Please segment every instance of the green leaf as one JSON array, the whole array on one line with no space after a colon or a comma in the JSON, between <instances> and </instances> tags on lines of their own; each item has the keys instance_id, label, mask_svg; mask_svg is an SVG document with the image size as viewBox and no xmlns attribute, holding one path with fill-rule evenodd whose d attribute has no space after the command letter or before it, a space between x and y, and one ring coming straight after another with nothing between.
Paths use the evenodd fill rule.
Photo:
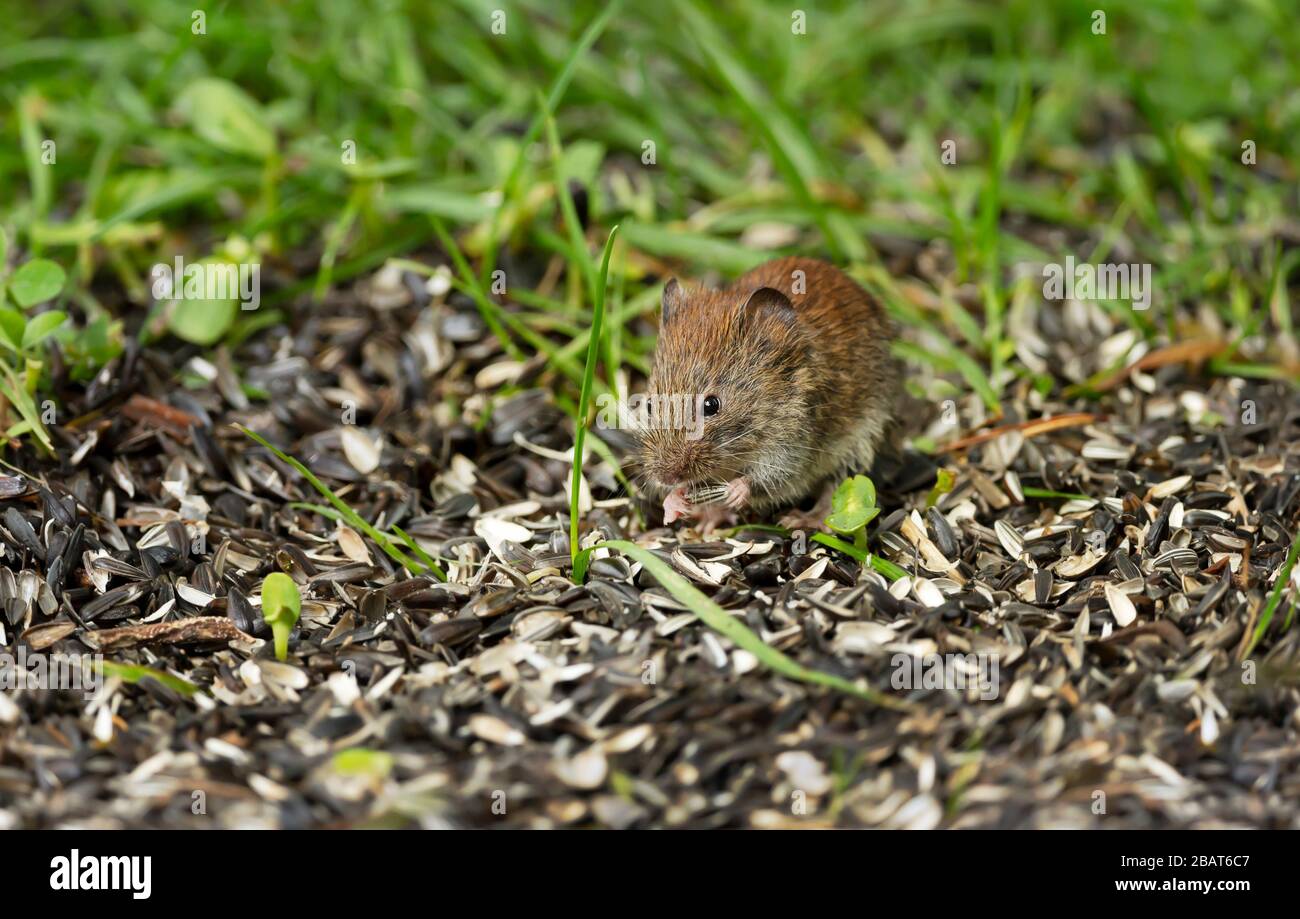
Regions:
<instances>
[{"instance_id":1,"label":"green leaf","mask_svg":"<svg viewBox=\"0 0 1300 919\"><path fill-rule=\"evenodd\" d=\"M684 260L693 264L703 265L731 274L738 274L750 270L770 258L770 253L750 248L728 239L688 230L680 226L664 226L642 223L630 223L625 227L624 236L628 244L653 255Z\"/></svg>"},{"instance_id":2,"label":"green leaf","mask_svg":"<svg viewBox=\"0 0 1300 919\"><path fill-rule=\"evenodd\" d=\"M852 535L863 529L867 524L879 514L880 510L876 505L876 493L872 482L868 476L856 475L841 483L837 488L832 499L833 512L824 520L830 528L842 534Z\"/></svg>"},{"instance_id":3,"label":"green leaf","mask_svg":"<svg viewBox=\"0 0 1300 919\"><path fill-rule=\"evenodd\" d=\"M586 573L590 563L590 557L594 549L590 548L577 552L572 559L572 579L576 584L580 584L584 583Z\"/></svg>"},{"instance_id":4,"label":"green leaf","mask_svg":"<svg viewBox=\"0 0 1300 919\"><path fill-rule=\"evenodd\" d=\"M262 601L263 617L268 623L283 619L295 624L300 614L301 598L296 585L288 575L281 572L273 572L264 579L262 593Z\"/></svg>"},{"instance_id":5,"label":"green leaf","mask_svg":"<svg viewBox=\"0 0 1300 919\"><path fill-rule=\"evenodd\" d=\"M178 111L186 119L197 136L224 151L261 160L269 159L275 152L276 144L274 134L259 104L240 87L226 80L211 78L202 78L188 85L177 98L176 105Z\"/></svg>"},{"instance_id":6,"label":"green leaf","mask_svg":"<svg viewBox=\"0 0 1300 919\"><path fill-rule=\"evenodd\" d=\"M54 262L46 259L33 259L20 266L9 282L9 292L17 304L24 309L54 298L62 290L66 276L61 266Z\"/></svg>"},{"instance_id":7,"label":"green leaf","mask_svg":"<svg viewBox=\"0 0 1300 919\"><path fill-rule=\"evenodd\" d=\"M264 580L262 587L262 612L264 620L273 632L277 660L284 661L287 655L287 641L300 616L301 600L297 586L289 576L281 572L270 573Z\"/></svg>"},{"instance_id":8,"label":"green leaf","mask_svg":"<svg viewBox=\"0 0 1300 919\"><path fill-rule=\"evenodd\" d=\"M197 266L200 270L195 277L204 279L202 284L186 285L186 278L173 278L173 295L180 297L171 301L167 307L167 321L169 329L179 337L194 344L209 346L219 342L230 329L240 311L239 284L226 284L226 291L235 294L230 298L217 298L209 295L218 291L215 272L209 269L219 266L227 266L238 269L233 263L218 259L205 259L188 267L186 271Z\"/></svg>"},{"instance_id":9,"label":"green leaf","mask_svg":"<svg viewBox=\"0 0 1300 919\"><path fill-rule=\"evenodd\" d=\"M595 185L601 164L605 156L605 145L592 141L579 141L570 144L563 150L560 162L557 167L558 174L566 179L574 180L587 187Z\"/></svg>"},{"instance_id":10,"label":"green leaf","mask_svg":"<svg viewBox=\"0 0 1300 919\"><path fill-rule=\"evenodd\" d=\"M0 343L8 347L16 353L20 351L25 333L26 319L19 311L6 305L0 305Z\"/></svg>"},{"instance_id":11,"label":"green leaf","mask_svg":"<svg viewBox=\"0 0 1300 919\"><path fill-rule=\"evenodd\" d=\"M34 316L26 325L21 338L22 348L27 349L33 348L50 335L67 319L67 315L63 311L53 310Z\"/></svg>"},{"instance_id":12,"label":"green leaf","mask_svg":"<svg viewBox=\"0 0 1300 919\"><path fill-rule=\"evenodd\" d=\"M422 183L383 189L379 202L384 209L406 213L428 214L463 223L473 223L490 217L494 210L484 196L452 189L429 183Z\"/></svg>"},{"instance_id":13,"label":"green leaf","mask_svg":"<svg viewBox=\"0 0 1300 919\"><path fill-rule=\"evenodd\" d=\"M731 615L690 583L650 550L623 540L601 542L600 546L616 550L638 561L668 592L708 626L729 639L740 648L749 652L768 668L784 676L804 682L826 686L836 690L886 707L905 710L911 707L901 700L893 699L838 676L802 666L765 642L739 619Z\"/></svg>"},{"instance_id":14,"label":"green leaf","mask_svg":"<svg viewBox=\"0 0 1300 919\"><path fill-rule=\"evenodd\" d=\"M123 322L102 313L80 329L74 329L69 325L62 326L57 333L69 371L70 378L76 381L90 380L98 370L121 353L123 349Z\"/></svg>"}]
</instances>

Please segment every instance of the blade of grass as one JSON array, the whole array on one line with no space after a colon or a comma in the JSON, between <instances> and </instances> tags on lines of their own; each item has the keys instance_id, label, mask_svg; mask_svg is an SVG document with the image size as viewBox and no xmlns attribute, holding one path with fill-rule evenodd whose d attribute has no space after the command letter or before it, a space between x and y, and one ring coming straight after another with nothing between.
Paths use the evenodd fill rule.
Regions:
<instances>
[{"instance_id":1,"label":"blade of grass","mask_svg":"<svg viewBox=\"0 0 1300 919\"><path fill-rule=\"evenodd\" d=\"M732 616L648 549L624 540L602 541L596 548L608 548L624 554L638 562L676 599L687 606L690 611L710 628L729 639L740 648L754 655L764 666L777 673L798 681L824 686L887 708L906 711L912 707L903 700L891 698L841 677L802 666L765 642L739 619Z\"/></svg>"},{"instance_id":2,"label":"blade of grass","mask_svg":"<svg viewBox=\"0 0 1300 919\"><path fill-rule=\"evenodd\" d=\"M570 500L570 547L571 559L576 569L579 529L579 506L581 491L583 452L587 423L603 321L608 270L615 239L619 229L617 225L611 229L605 244L593 305L592 321L580 396L578 415L575 419L575 435Z\"/></svg>"},{"instance_id":3,"label":"blade of grass","mask_svg":"<svg viewBox=\"0 0 1300 919\"><path fill-rule=\"evenodd\" d=\"M990 380L980 365L969 355L949 345L940 345L942 354L908 341L896 341L891 349L897 356L918 364L934 366L942 371L957 371L980 397L990 412L1001 415L1000 401Z\"/></svg>"},{"instance_id":4,"label":"blade of grass","mask_svg":"<svg viewBox=\"0 0 1300 919\"><path fill-rule=\"evenodd\" d=\"M522 361L527 358L506 332L501 321L502 310L485 292L484 287L474 273L460 248L439 217L430 217L432 225L444 250L452 260L465 283L465 292L471 296L485 322L510 356L516 360Z\"/></svg>"},{"instance_id":5,"label":"blade of grass","mask_svg":"<svg viewBox=\"0 0 1300 919\"><path fill-rule=\"evenodd\" d=\"M527 160L528 151L543 129L543 113L538 112L520 144L509 173L502 187L501 201L490 220L479 280L479 285L485 288L495 267L496 249L499 237L501 218L515 196L515 189ZM546 95L544 112L556 112L572 78L577 62L602 33L613 15L622 6L622 0L612 0L592 21L572 48Z\"/></svg>"},{"instance_id":6,"label":"blade of grass","mask_svg":"<svg viewBox=\"0 0 1300 919\"><path fill-rule=\"evenodd\" d=\"M112 661L104 660L94 662L105 677L116 677L128 683L136 684L145 679L153 679L162 686L190 697L199 690L198 686L182 678L160 670L141 665L133 665Z\"/></svg>"},{"instance_id":7,"label":"blade of grass","mask_svg":"<svg viewBox=\"0 0 1300 919\"><path fill-rule=\"evenodd\" d=\"M333 272L337 255L359 214L363 203L369 191L368 187L363 184L355 187L350 194L346 205L339 219L332 224L328 232L325 245L322 252L316 277L313 296L316 301L323 301L332 283Z\"/></svg>"},{"instance_id":8,"label":"blade of grass","mask_svg":"<svg viewBox=\"0 0 1300 919\"><path fill-rule=\"evenodd\" d=\"M22 419L20 431L12 428L4 435L4 439L9 439L24 431L30 431L46 453L52 453L53 446L34 401L23 382L7 362L0 360L0 374L4 375L0 382L0 394L18 413Z\"/></svg>"},{"instance_id":9,"label":"blade of grass","mask_svg":"<svg viewBox=\"0 0 1300 919\"><path fill-rule=\"evenodd\" d=\"M432 570L438 568L437 563L431 555L421 547L420 547L416 541L396 525L392 525L391 529L406 546L428 567Z\"/></svg>"},{"instance_id":10,"label":"blade of grass","mask_svg":"<svg viewBox=\"0 0 1300 919\"><path fill-rule=\"evenodd\" d=\"M737 45L721 34L710 17L706 15L690 0L678 0L677 10L715 73L731 92L755 129L766 143L777 167L802 204L812 214L824 237L828 248L836 261L863 261L868 255L865 241L848 227L840 215L831 214L811 190L812 182L830 177L815 148L798 123L779 102L770 98L733 52Z\"/></svg>"},{"instance_id":11,"label":"blade of grass","mask_svg":"<svg viewBox=\"0 0 1300 919\"><path fill-rule=\"evenodd\" d=\"M1079 493L1062 492L1049 489L1045 489L1031 486L1022 486L1021 491L1025 497L1052 499L1077 500L1091 500L1089 496Z\"/></svg>"},{"instance_id":12,"label":"blade of grass","mask_svg":"<svg viewBox=\"0 0 1300 919\"><path fill-rule=\"evenodd\" d=\"M753 268L770 258L768 254L729 240L680 228L641 223L628 223L626 237L629 245L656 256L682 259L732 274L740 274Z\"/></svg>"},{"instance_id":13,"label":"blade of grass","mask_svg":"<svg viewBox=\"0 0 1300 919\"><path fill-rule=\"evenodd\" d=\"M1298 531L1270 594L1269 598L1243 657L1248 657L1265 634L1281 602L1282 594L1290 579L1292 570L1300 553L1300 531Z\"/></svg>"},{"instance_id":14,"label":"blade of grass","mask_svg":"<svg viewBox=\"0 0 1300 919\"><path fill-rule=\"evenodd\" d=\"M245 427L237 425L238 429L271 452L278 458L293 468L309 482L345 519L348 523L368 536L391 558L413 574L422 574L419 563L407 556L394 546L391 539L364 519L298 460L280 450L260 435ZM441 581L447 581L446 574L435 564L425 563L431 573Z\"/></svg>"},{"instance_id":15,"label":"blade of grass","mask_svg":"<svg viewBox=\"0 0 1300 919\"><path fill-rule=\"evenodd\" d=\"M432 566L441 562L454 562L454 559L432 556L411 537L394 524L391 528L395 536L412 550L425 563ZM333 508L307 502L289 502L288 508L307 510L339 523L348 524L349 520L341 513Z\"/></svg>"},{"instance_id":16,"label":"blade of grass","mask_svg":"<svg viewBox=\"0 0 1300 919\"><path fill-rule=\"evenodd\" d=\"M553 162L555 190L568 234L571 251L578 264L579 271L587 290L589 299L594 303L597 298L595 269L568 185L568 177L563 174L563 155L554 118L539 92L538 101L541 106L548 144Z\"/></svg>"},{"instance_id":17,"label":"blade of grass","mask_svg":"<svg viewBox=\"0 0 1300 919\"><path fill-rule=\"evenodd\" d=\"M37 113L44 107L38 93L29 90L18 101L18 115L20 139L32 194L33 214L42 221L49 212L51 203L51 187L50 178L54 171L43 166L41 160L41 139ZM34 249L39 253L39 246Z\"/></svg>"},{"instance_id":18,"label":"blade of grass","mask_svg":"<svg viewBox=\"0 0 1300 919\"><path fill-rule=\"evenodd\" d=\"M819 532L812 536L812 541L820 543L848 555L861 563L867 563L876 571L892 581L905 577L908 573L900 567L871 553L826 533Z\"/></svg>"}]
</instances>

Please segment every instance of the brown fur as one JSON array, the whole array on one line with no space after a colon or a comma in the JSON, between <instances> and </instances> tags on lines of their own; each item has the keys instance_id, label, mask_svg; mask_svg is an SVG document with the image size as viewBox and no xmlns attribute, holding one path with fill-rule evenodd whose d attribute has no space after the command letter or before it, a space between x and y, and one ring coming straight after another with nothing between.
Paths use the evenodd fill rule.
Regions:
<instances>
[{"instance_id":1,"label":"brown fur","mask_svg":"<svg viewBox=\"0 0 1300 919\"><path fill-rule=\"evenodd\" d=\"M895 331L883 308L847 275L828 263L808 258L782 258L757 267L723 290L669 288L649 388L651 395L692 394L718 396L722 405L717 415L704 419L703 437L690 441L683 430L652 429L642 433L644 471L655 488L664 489L683 480L695 486L748 476L752 487L751 509L761 513L796 502L831 479L851 471L867 471L893 416L899 388L899 371L888 350ZM805 272L804 294L794 293L795 271ZM749 297L762 288L776 289L784 298L767 293Z\"/></svg>"}]
</instances>

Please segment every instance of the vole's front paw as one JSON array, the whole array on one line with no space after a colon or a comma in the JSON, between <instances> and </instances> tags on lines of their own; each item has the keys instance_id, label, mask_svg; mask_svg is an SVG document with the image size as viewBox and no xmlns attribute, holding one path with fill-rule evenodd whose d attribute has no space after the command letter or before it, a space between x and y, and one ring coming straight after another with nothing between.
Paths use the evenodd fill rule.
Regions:
<instances>
[{"instance_id":1,"label":"vole's front paw","mask_svg":"<svg viewBox=\"0 0 1300 919\"><path fill-rule=\"evenodd\" d=\"M663 500L664 522L667 526L680 518L692 516L696 513L696 509L687 498L685 488L680 486L672 490Z\"/></svg>"},{"instance_id":2,"label":"vole's front paw","mask_svg":"<svg viewBox=\"0 0 1300 919\"><path fill-rule=\"evenodd\" d=\"M739 522L735 512L722 505L712 504L699 508L699 521L696 528L702 536L711 536L716 530L728 528L734 526Z\"/></svg>"},{"instance_id":3,"label":"vole's front paw","mask_svg":"<svg viewBox=\"0 0 1300 919\"><path fill-rule=\"evenodd\" d=\"M742 510L748 503L751 495L750 482L744 477L739 477L727 483L725 495L723 501L725 505L735 511Z\"/></svg>"}]
</instances>

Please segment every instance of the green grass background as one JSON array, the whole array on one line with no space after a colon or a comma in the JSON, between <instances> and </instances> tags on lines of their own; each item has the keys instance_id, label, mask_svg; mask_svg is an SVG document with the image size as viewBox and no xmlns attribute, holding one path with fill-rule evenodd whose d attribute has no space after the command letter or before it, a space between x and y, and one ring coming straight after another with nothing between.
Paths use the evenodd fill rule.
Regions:
<instances>
[{"instance_id":1,"label":"green grass background","mask_svg":"<svg viewBox=\"0 0 1300 919\"><path fill-rule=\"evenodd\" d=\"M439 247L439 221L467 261L458 279L520 355L546 350L571 397L580 379L596 257L611 226L621 224L606 362L644 368L653 341L628 332L630 318L653 310L662 271L727 277L781 251L830 256L881 295L898 319L942 346L903 348L905 358L957 374L995 409L1007 376L1022 373L1006 323L1009 310L1038 300L1016 277L1016 265L1065 258L1100 261L1115 251L1154 265L1158 292L1151 312L1106 304L1150 342L1192 335L1180 318L1207 306L1247 351L1222 355L1214 369L1256 376L1293 376L1297 357L1288 284L1299 259L1300 31L1293 2L1258 0L798 2L516 2L512 1L223 3L202 5L207 34L192 34L196 3L155 0L18 3L0 2L0 221L21 249L57 259L71 270L68 304L80 318L148 308L148 266L181 253L196 259L243 239L261 259L298 266L294 282L263 297L269 307L326 290L393 257ZM482 292L498 260L496 240L525 255L568 262L563 283L543 296L512 284L508 311ZM952 253L943 277L900 281L888 268L890 251L943 239ZM568 179L588 190L586 235L566 212ZM775 251L752 246L756 227L776 223L793 231ZM213 77L238 89L220 105L186 94ZM57 164L40 162L43 140L56 142ZM943 141L955 141L956 165L940 164ZM1257 164L1240 162L1245 140L1257 146ZM505 11L505 35L492 34L494 10ZM792 33L794 10L806 13L806 34ZM1106 34L1094 34L1095 9L1106 12ZM356 143L355 166L340 156L346 141ZM645 142L655 143L657 163L642 163ZM979 293L974 304L955 295L969 284Z\"/></svg>"}]
</instances>

